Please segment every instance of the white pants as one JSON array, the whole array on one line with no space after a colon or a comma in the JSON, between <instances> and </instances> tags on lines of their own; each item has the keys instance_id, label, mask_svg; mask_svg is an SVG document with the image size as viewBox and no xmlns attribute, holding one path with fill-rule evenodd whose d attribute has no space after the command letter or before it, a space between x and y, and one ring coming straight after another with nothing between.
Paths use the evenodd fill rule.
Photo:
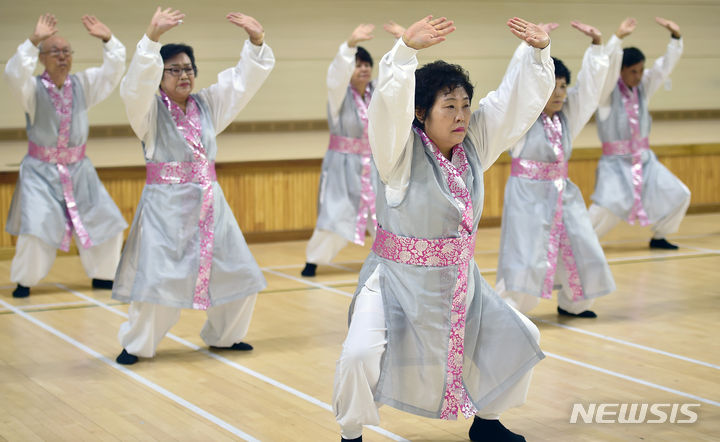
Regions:
<instances>
[{"instance_id":1,"label":"white pants","mask_svg":"<svg viewBox=\"0 0 720 442\"><path fill-rule=\"evenodd\" d=\"M314 264L329 264L342 249L346 246L349 241L336 233L328 231L315 229L307 245L306 252L306 262ZM376 233L376 229L374 224L371 219L368 219L367 227L367 231L374 240Z\"/></svg>"},{"instance_id":2,"label":"white pants","mask_svg":"<svg viewBox=\"0 0 720 442\"><path fill-rule=\"evenodd\" d=\"M122 324L118 333L118 338L123 348L129 353L136 356L147 358L153 357L160 341L170 329L178 320L182 309L163 305L140 302L131 302L128 313L129 321ZM209 346L228 347L240 341L246 336L257 296L256 294L215 307L207 308L207 319L200 334L204 342Z\"/></svg>"},{"instance_id":3,"label":"white pants","mask_svg":"<svg viewBox=\"0 0 720 442\"><path fill-rule=\"evenodd\" d=\"M333 408L337 422L341 427L341 436L346 439L361 437L363 425L379 425L378 407L373 398L380 374L380 365L387 341L382 296L377 288L377 282L373 283L373 275L357 297L350 326L336 367L333 396ZM532 371L530 369L522 378L502 395L486 406L477 415L485 419L498 419L501 412L509 408L522 405L525 401L529 387ZM537 340L539 343L539 330L526 316L516 312Z\"/></svg>"},{"instance_id":4,"label":"white pants","mask_svg":"<svg viewBox=\"0 0 720 442\"><path fill-rule=\"evenodd\" d=\"M12 261L10 278L12 282L28 287L32 287L48 274L56 257L56 249L35 236L22 234L18 236L15 255ZM121 231L118 235L98 245L93 246L88 249L84 249L75 235L75 240L82 264L88 277L95 279L114 280L122 248L123 235Z\"/></svg>"},{"instance_id":5,"label":"white pants","mask_svg":"<svg viewBox=\"0 0 720 442\"><path fill-rule=\"evenodd\" d=\"M690 196L688 196L685 202L677 207L667 215L652 225L651 229L653 232L653 238L658 239L664 238L668 235L677 232L681 222L685 215L690 203ZM599 239L606 234L620 222L625 220L618 217L609 210L593 203L588 210L591 223Z\"/></svg>"},{"instance_id":6,"label":"white pants","mask_svg":"<svg viewBox=\"0 0 720 442\"><path fill-rule=\"evenodd\" d=\"M496 287L500 296L512 307L525 315L531 310L537 306L542 298L521 292L503 290L498 284ZM558 291L557 296L558 306L563 309L574 314L578 314L590 309L595 299L584 299L577 301L573 301L573 294L569 287L563 284L562 288ZM567 272L562 259L558 257L554 283L558 284L561 281L567 281Z\"/></svg>"}]
</instances>

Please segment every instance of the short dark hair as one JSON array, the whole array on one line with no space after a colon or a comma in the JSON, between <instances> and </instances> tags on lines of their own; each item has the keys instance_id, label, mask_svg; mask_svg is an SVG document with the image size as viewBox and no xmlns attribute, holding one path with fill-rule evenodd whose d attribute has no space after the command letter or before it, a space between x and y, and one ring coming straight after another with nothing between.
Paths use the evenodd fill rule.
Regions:
<instances>
[{"instance_id":1,"label":"short dark hair","mask_svg":"<svg viewBox=\"0 0 720 442\"><path fill-rule=\"evenodd\" d=\"M437 94L442 91L451 92L460 86L466 91L471 102L473 97L474 88L470 82L468 74L461 66L447 63L441 60L427 64L415 71L415 110L423 115L427 115L429 111L435 103ZM424 122L420 122L415 116L413 125L424 130Z\"/></svg>"},{"instance_id":2,"label":"short dark hair","mask_svg":"<svg viewBox=\"0 0 720 442\"><path fill-rule=\"evenodd\" d=\"M194 71L194 74L197 78L198 71L195 60L193 48L191 46L181 43L177 44L171 43L170 44L166 44L161 47L160 52L163 62L181 53L185 53L189 57Z\"/></svg>"},{"instance_id":3,"label":"short dark hair","mask_svg":"<svg viewBox=\"0 0 720 442\"><path fill-rule=\"evenodd\" d=\"M369 63L372 68L373 66L373 60L371 56L368 51L364 48L358 45L357 50L355 56L356 63L359 62L365 62Z\"/></svg>"},{"instance_id":4,"label":"short dark hair","mask_svg":"<svg viewBox=\"0 0 720 442\"><path fill-rule=\"evenodd\" d=\"M565 78L568 85L570 84L571 80L571 74L569 70L563 62L559 59L555 57L550 57L553 59L555 72L555 78L557 79L561 78Z\"/></svg>"},{"instance_id":5,"label":"short dark hair","mask_svg":"<svg viewBox=\"0 0 720 442\"><path fill-rule=\"evenodd\" d=\"M645 61L645 57L643 53L639 49L635 47L627 47L629 48L624 48L623 53L622 67L625 68L636 64Z\"/></svg>"}]
</instances>

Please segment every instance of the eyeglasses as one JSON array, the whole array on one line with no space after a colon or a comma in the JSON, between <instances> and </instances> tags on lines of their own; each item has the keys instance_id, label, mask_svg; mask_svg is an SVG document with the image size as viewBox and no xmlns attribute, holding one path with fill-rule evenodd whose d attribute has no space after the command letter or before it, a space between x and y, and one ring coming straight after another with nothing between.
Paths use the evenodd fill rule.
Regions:
<instances>
[{"instance_id":1,"label":"eyeglasses","mask_svg":"<svg viewBox=\"0 0 720 442\"><path fill-rule=\"evenodd\" d=\"M189 77L194 76L195 72L193 67L172 67L170 68L165 68L164 71L169 73L173 76L175 77L179 77L181 76L183 72Z\"/></svg>"},{"instance_id":2,"label":"eyeglasses","mask_svg":"<svg viewBox=\"0 0 720 442\"><path fill-rule=\"evenodd\" d=\"M74 51L70 49L51 49L51 50L40 52L40 54L48 54L53 57L59 57L62 53L62 55L67 57L73 55Z\"/></svg>"}]
</instances>

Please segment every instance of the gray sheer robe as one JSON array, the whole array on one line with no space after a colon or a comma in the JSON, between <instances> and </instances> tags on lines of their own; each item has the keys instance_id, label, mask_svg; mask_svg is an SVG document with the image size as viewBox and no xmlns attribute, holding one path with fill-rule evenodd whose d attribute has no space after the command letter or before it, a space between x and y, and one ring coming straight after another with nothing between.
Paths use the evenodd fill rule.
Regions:
<instances>
[{"instance_id":1,"label":"gray sheer robe","mask_svg":"<svg viewBox=\"0 0 720 442\"><path fill-rule=\"evenodd\" d=\"M357 220L361 199L361 178L363 167L361 154L343 153L328 149L323 159L318 196L318 215L316 223L316 229L333 232L351 242L355 241ZM331 134L349 138L364 138L364 125L359 115L356 103L349 85L350 78L355 67L355 51L344 42L328 70L328 103L327 107L328 123ZM374 89L374 85L370 82L370 94ZM376 188L376 183L373 178L373 192ZM373 170L375 165L371 163Z\"/></svg>"},{"instance_id":2,"label":"gray sheer robe","mask_svg":"<svg viewBox=\"0 0 720 442\"><path fill-rule=\"evenodd\" d=\"M541 297L544 279L549 268L548 255L550 236L557 204L558 190L553 180L535 180L510 175L505 188L502 221L501 241L496 281L503 281L507 290ZM566 229L577 268L584 298L591 298L607 294L615 290L615 284L604 254L590 221L583 197L578 187L568 177L563 182L562 211L562 221ZM604 92L603 87L609 67L608 58L600 46L592 45L585 53L582 67L577 77L576 84L568 92L567 99L559 115L562 126L562 142L565 162L569 161L572 153L572 140L577 136L594 112ZM538 118L525 136L510 151L512 157L549 163L558 161L544 128L542 118ZM564 287L569 287L566 271L566 280L557 281Z\"/></svg>"},{"instance_id":3,"label":"gray sheer robe","mask_svg":"<svg viewBox=\"0 0 720 442\"><path fill-rule=\"evenodd\" d=\"M12 199L5 230L12 235L28 234L37 237L50 246L60 249L66 226L66 205L59 173L56 165L26 155L21 162L18 180ZM55 147L57 143L60 120L54 105L40 78L31 76L37 64L39 50L27 39L8 62L5 68L5 76L13 91L21 101L26 113L26 128L29 141L44 147ZM125 47L113 36L103 47L103 64L77 73L70 76L73 90L72 117L69 138L69 148L86 144L88 136L88 123L87 110L106 98L118 84L125 66ZM93 245L101 244L122 232L127 226L124 218L100 181L90 160L86 156L81 161L68 165L72 180L74 198L81 221Z\"/></svg>"},{"instance_id":4,"label":"gray sheer robe","mask_svg":"<svg viewBox=\"0 0 720 442\"><path fill-rule=\"evenodd\" d=\"M181 308L192 308L200 251L198 222L202 203L202 189L199 183L145 184L117 272L112 297L119 300L155 303ZM186 142L167 108L155 93L163 66L159 53L160 45L143 36L121 88L121 95L124 100L136 134L143 140L143 149L147 163L156 163L193 160L192 149ZM208 161L214 161L217 153L216 134L222 131L262 85L274 64L274 57L268 45L257 48L246 42L238 65L219 74L217 83L192 95L200 109L202 125L202 139ZM216 306L254 294L266 287L266 282L245 241L241 231L218 183L214 181L212 185L213 192L214 228L213 255L209 286L210 306Z\"/></svg>"},{"instance_id":5,"label":"gray sheer robe","mask_svg":"<svg viewBox=\"0 0 720 442\"><path fill-rule=\"evenodd\" d=\"M402 264L382 258L371 251L360 273L358 293L370 276L378 271L387 327L387 347L382 359L380 377L375 393L376 400L402 410L429 417L439 417L444 398L450 328L450 308L458 273L458 266L428 267ZM378 220L382 228L397 235L419 238L445 238L457 236L462 214L433 155L425 149L420 138L410 129L413 117L414 71L417 65L416 52L398 41L392 51L384 56L380 66L380 78L370 109L370 140L380 179L377 203ZM473 259L469 266L463 368L464 386L476 408L480 410L516 382L544 356L529 331L516 314L486 283ZM480 108L473 113L464 145L470 167L463 179L471 195L475 230L481 215L483 203L483 171L493 163L501 152L520 138L538 116L554 86L553 64L547 48L543 50L528 50L522 58L522 62L505 77L499 88L480 101Z\"/></svg>"},{"instance_id":6,"label":"gray sheer robe","mask_svg":"<svg viewBox=\"0 0 720 442\"><path fill-rule=\"evenodd\" d=\"M642 205L648 217L648 221L652 224L663 218L685 202L690 194L689 189L671 172L659 162L654 152L649 149L642 152ZM596 183L592 199L594 203L609 210L619 218L627 219L633 206L632 155L603 155L599 161L596 172ZM682 53L682 40L671 39L666 54L655 62L652 68L645 70L641 84L638 86L640 135L644 138L649 136L652 120L648 110L649 99L669 77ZM606 103L602 104L596 115L599 139L604 143L631 139L631 131L628 117L619 88L617 85ZM608 75L619 76L619 71ZM621 48L618 56L623 57Z\"/></svg>"}]
</instances>

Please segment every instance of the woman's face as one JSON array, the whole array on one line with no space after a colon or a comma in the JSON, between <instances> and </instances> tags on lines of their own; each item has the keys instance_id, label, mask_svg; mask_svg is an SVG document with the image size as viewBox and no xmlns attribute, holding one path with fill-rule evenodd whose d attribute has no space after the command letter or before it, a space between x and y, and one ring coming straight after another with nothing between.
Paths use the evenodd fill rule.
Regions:
<instances>
[{"instance_id":1,"label":"woman's face","mask_svg":"<svg viewBox=\"0 0 720 442\"><path fill-rule=\"evenodd\" d=\"M447 158L452 148L463 141L467 133L468 123L471 115L470 106L470 101L467 91L462 87L457 87L451 91L446 90L438 92L433 105L425 117L416 113L418 120L424 123L426 134Z\"/></svg>"},{"instance_id":2,"label":"woman's face","mask_svg":"<svg viewBox=\"0 0 720 442\"><path fill-rule=\"evenodd\" d=\"M168 96L173 102L184 104L193 90L195 77L191 61L188 55L184 52L176 55L166 60L164 64L164 71L160 87Z\"/></svg>"},{"instance_id":3,"label":"woman's face","mask_svg":"<svg viewBox=\"0 0 720 442\"><path fill-rule=\"evenodd\" d=\"M567 80L563 77L559 78L556 78L556 85L554 90L544 109L544 111L547 115L551 116L558 112L562 110L564 102L567 96Z\"/></svg>"},{"instance_id":4,"label":"woman's face","mask_svg":"<svg viewBox=\"0 0 720 442\"><path fill-rule=\"evenodd\" d=\"M625 85L631 88L638 86L641 83L644 71L644 61L630 66L624 67L621 68L620 76Z\"/></svg>"},{"instance_id":5,"label":"woman's face","mask_svg":"<svg viewBox=\"0 0 720 442\"><path fill-rule=\"evenodd\" d=\"M369 62L357 60L355 69L351 78L351 84L357 89L358 87L362 88L364 93L364 88L371 80L372 71L372 67Z\"/></svg>"}]
</instances>

